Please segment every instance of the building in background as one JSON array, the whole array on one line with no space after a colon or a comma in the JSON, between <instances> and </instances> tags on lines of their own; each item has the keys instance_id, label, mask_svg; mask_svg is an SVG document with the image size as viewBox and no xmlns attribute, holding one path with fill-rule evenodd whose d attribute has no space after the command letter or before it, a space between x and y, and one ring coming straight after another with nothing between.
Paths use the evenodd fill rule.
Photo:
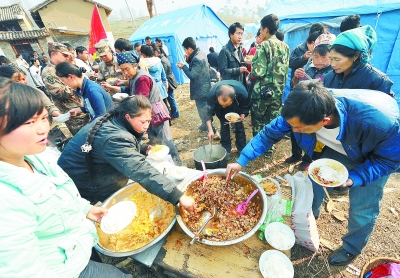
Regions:
<instances>
[{"instance_id":1,"label":"building in background","mask_svg":"<svg viewBox=\"0 0 400 278\"><path fill-rule=\"evenodd\" d=\"M41 28L46 28L54 39L55 40L61 42L68 42L75 47L81 45L88 47L92 13L93 11L94 5L97 5L107 34L108 40L113 47L114 41L108 19L108 17L113 9L91 0L47 0L30 9L31 14L36 24Z\"/></svg>"},{"instance_id":2,"label":"building in background","mask_svg":"<svg viewBox=\"0 0 400 278\"><path fill-rule=\"evenodd\" d=\"M37 29L20 4L16 4L4 7L0 7L0 55L4 55L13 61L16 54L22 54L24 59L28 62L34 50L40 54L45 51L47 53L47 41L51 40L49 32L45 28Z\"/></svg>"}]
</instances>

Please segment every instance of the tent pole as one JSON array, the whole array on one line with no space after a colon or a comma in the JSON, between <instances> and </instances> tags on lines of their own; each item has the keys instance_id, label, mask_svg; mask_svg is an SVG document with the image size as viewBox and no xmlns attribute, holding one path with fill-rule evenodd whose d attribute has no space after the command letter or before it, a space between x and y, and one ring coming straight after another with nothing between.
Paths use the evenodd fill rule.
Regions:
<instances>
[{"instance_id":1,"label":"tent pole","mask_svg":"<svg viewBox=\"0 0 400 278\"><path fill-rule=\"evenodd\" d=\"M128 10L131 16L131 21L133 21L136 29L138 28L136 24L135 20L131 11L127 2L127 0L125 0Z\"/></svg>"}]
</instances>

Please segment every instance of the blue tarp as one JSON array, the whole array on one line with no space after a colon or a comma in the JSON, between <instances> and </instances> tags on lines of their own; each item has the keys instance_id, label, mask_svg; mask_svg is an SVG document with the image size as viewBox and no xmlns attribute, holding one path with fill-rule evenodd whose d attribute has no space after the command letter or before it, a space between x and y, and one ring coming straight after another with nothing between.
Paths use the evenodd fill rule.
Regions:
<instances>
[{"instance_id":1,"label":"blue tarp","mask_svg":"<svg viewBox=\"0 0 400 278\"><path fill-rule=\"evenodd\" d=\"M385 72L394 83L392 89L396 94L396 99L400 104L400 26L399 22L400 16L400 1L396 0L352 0L331 2L331 0L321 0L317 1L309 0L298 1L288 0L272 0L266 10L266 14L276 14L281 20L280 28L285 32L285 40L292 51L299 44L305 41L308 35L309 27L316 22L321 22L328 26L332 33L338 34L341 21L348 15L357 14L361 16L361 25L371 25L377 32L378 41L373 50L372 55L371 64L383 72Z\"/></svg>"},{"instance_id":2,"label":"blue tarp","mask_svg":"<svg viewBox=\"0 0 400 278\"><path fill-rule=\"evenodd\" d=\"M190 82L183 71L176 67L176 63L180 61L184 62L184 53L182 45L183 40L188 37L193 37L197 45L203 52L208 53L209 47L213 46L218 53L224 44L225 45L229 39L228 34L228 28L216 14L208 6L202 5L198 5L173 11L154 17L143 24L138 30L133 33L129 39L133 43L138 42L145 43L145 37L149 35L155 43L155 38L159 37L168 48L169 54L169 58L174 73L179 84Z\"/></svg>"}]
</instances>

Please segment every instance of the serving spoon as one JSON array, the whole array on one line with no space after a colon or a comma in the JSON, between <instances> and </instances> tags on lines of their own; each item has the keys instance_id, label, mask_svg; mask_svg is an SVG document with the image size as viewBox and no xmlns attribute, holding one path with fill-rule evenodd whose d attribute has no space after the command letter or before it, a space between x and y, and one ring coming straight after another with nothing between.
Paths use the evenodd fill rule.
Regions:
<instances>
[{"instance_id":1,"label":"serving spoon","mask_svg":"<svg viewBox=\"0 0 400 278\"><path fill-rule=\"evenodd\" d=\"M200 229L196 232L194 236L190 242L191 245L194 244L195 241L199 239L199 236L210 220L214 218L216 215L216 207L214 207L213 209L213 213L212 215L209 211L205 210L202 211L202 216L201 216L203 223L203 224Z\"/></svg>"},{"instance_id":2,"label":"serving spoon","mask_svg":"<svg viewBox=\"0 0 400 278\"><path fill-rule=\"evenodd\" d=\"M155 208L153 208L149 215L149 217L153 222L157 222L158 221L162 218L163 212L162 212L160 203L160 199L158 196L158 206Z\"/></svg>"},{"instance_id":3,"label":"serving spoon","mask_svg":"<svg viewBox=\"0 0 400 278\"><path fill-rule=\"evenodd\" d=\"M251 195L250 195L246 201L239 204L236 209L236 213L239 215L244 215L247 209L249 203L252 198L258 193L259 189L255 189Z\"/></svg>"}]
</instances>

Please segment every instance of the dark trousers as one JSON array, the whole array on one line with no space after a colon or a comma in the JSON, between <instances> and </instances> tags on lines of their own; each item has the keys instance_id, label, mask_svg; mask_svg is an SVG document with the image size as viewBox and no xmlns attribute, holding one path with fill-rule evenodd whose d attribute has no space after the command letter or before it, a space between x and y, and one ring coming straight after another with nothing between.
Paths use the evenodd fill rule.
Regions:
<instances>
[{"instance_id":1,"label":"dark trousers","mask_svg":"<svg viewBox=\"0 0 400 278\"><path fill-rule=\"evenodd\" d=\"M180 114L179 115L178 105L174 96L174 91L170 86L168 89L168 95L167 100L169 104L170 110L171 119L172 118L178 118Z\"/></svg>"},{"instance_id":2,"label":"dark trousers","mask_svg":"<svg viewBox=\"0 0 400 278\"><path fill-rule=\"evenodd\" d=\"M221 142L222 147L224 147L229 154L231 151L232 146L231 145L230 126L229 124L225 125L224 123L226 122L225 118L219 118L221 125L220 132L221 138L220 142ZM239 122L231 125L235 125L235 135L236 139L235 143L236 147L239 152L245 147L246 143L246 137L243 122Z\"/></svg>"},{"instance_id":3,"label":"dark trousers","mask_svg":"<svg viewBox=\"0 0 400 278\"><path fill-rule=\"evenodd\" d=\"M293 133L292 131L290 134L290 135L292 147L292 156L297 158L301 158L303 162L307 162L311 163L312 161L311 157L305 153L304 152L304 156L302 156L302 150L298 145Z\"/></svg>"}]
</instances>

